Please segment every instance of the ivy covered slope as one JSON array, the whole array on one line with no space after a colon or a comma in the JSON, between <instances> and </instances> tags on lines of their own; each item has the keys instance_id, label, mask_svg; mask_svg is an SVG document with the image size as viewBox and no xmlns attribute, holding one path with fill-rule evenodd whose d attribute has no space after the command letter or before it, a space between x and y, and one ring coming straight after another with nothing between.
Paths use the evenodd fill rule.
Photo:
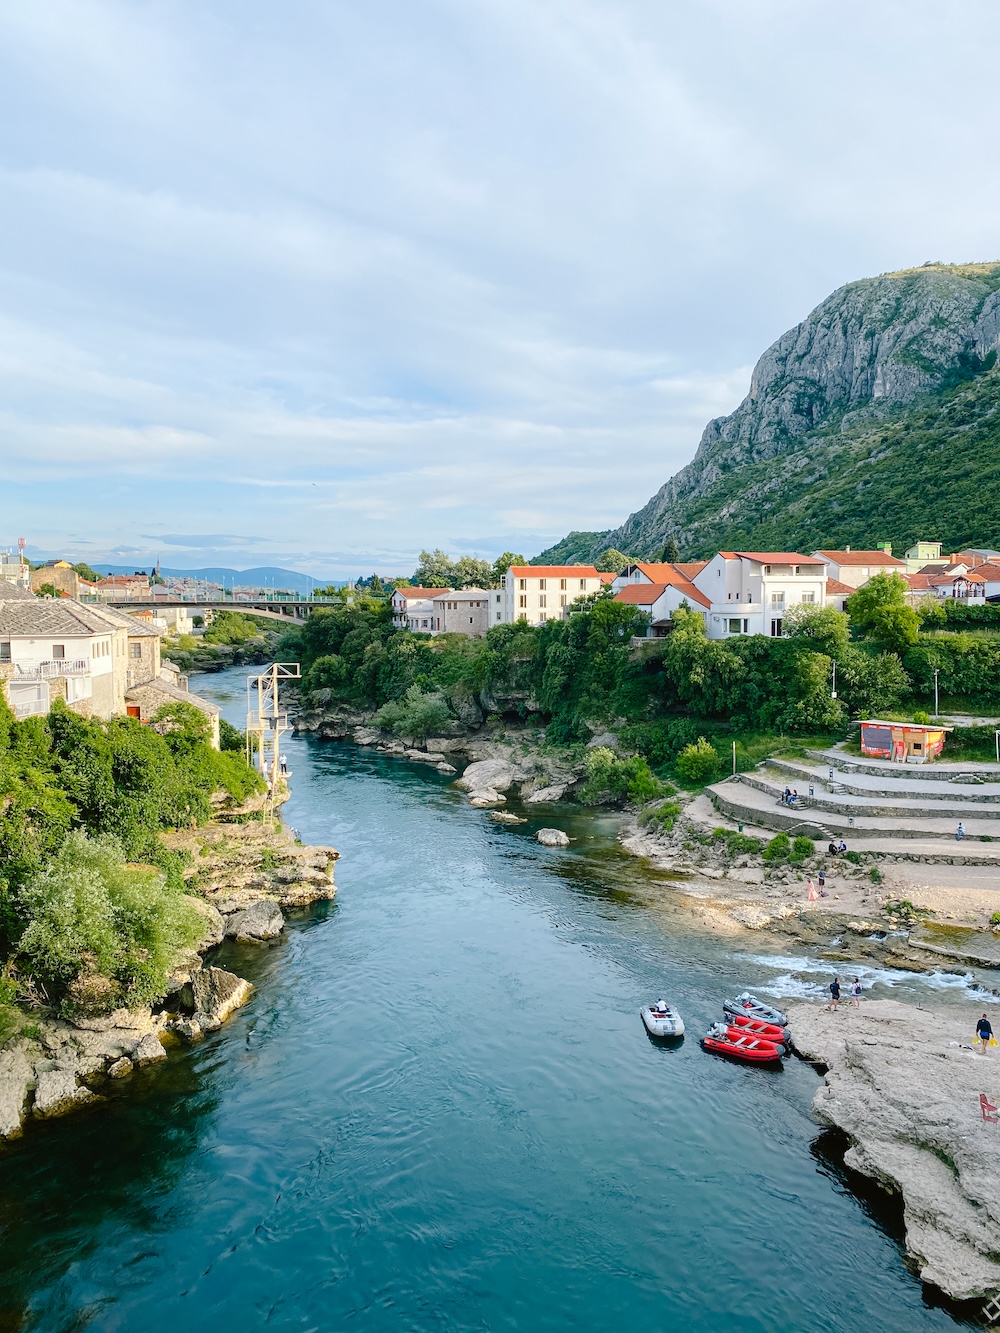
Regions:
<instances>
[{"instance_id":1,"label":"ivy covered slope","mask_svg":"<svg viewBox=\"0 0 1000 1333\"><path fill-rule=\"evenodd\" d=\"M654 556L672 536L686 558L710 555L719 549L810 549L890 541L899 549L920 538L942 541L946 548L993 544L1000 527L1000 373L996 368L1000 331L1000 264L933 265L848 284L829 297L803 322L771 346L755 367L748 396L732 415L709 422L694 459L618 529L598 534L572 534L538 559L554 559L557 554L588 560L609 544L636 556Z\"/></svg>"}]
</instances>

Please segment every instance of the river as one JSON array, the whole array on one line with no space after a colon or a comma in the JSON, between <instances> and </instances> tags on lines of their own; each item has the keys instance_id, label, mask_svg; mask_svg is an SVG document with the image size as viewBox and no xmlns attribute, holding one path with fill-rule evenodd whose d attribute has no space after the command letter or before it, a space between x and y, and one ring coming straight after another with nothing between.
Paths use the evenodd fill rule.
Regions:
<instances>
[{"instance_id":1,"label":"river","mask_svg":"<svg viewBox=\"0 0 1000 1333\"><path fill-rule=\"evenodd\" d=\"M337 901L301 917L273 947L226 947L222 960L256 982L258 995L211 1039L135 1076L130 1089L91 1113L33 1129L0 1159L0 1332L94 1330L151 1333L246 1330L594 1330L795 1333L955 1328L952 1316L929 1304L902 1259L898 1218L852 1192L808 1113L818 1075L793 1058L780 1073L737 1067L701 1053L696 1041L728 992L766 975L724 941L674 933L630 892L644 866L615 848L613 820L590 815L547 816L576 837L569 851L540 848L527 827L501 828L467 805L438 773L339 744L289 737L293 795L285 816L305 840L339 848ZM677 1050L654 1045L644 1033L637 1008L662 991L679 1003L691 1033ZM196 681L242 725L244 670Z\"/></svg>"}]
</instances>

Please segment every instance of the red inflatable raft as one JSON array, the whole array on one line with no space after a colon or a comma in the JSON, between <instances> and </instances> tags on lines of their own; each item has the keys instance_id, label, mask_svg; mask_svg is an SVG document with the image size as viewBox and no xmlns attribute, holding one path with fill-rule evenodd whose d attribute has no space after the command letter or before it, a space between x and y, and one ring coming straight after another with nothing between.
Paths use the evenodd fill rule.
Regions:
<instances>
[{"instance_id":1,"label":"red inflatable raft","mask_svg":"<svg viewBox=\"0 0 1000 1333\"><path fill-rule=\"evenodd\" d=\"M739 1033L737 1029L731 1029L718 1024L701 1041L702 1050L756 1064L778 1064L784 1054L784 1046L755 1036L751 1034Z\"/></svg>"},{"instance_id":2,"label":"red inflatable raft","mask_svg":"<svg viewBox=\"0 0 1000 1333\"><path fill-rule=\"evenodd\" d=\"M736 1028L746 1033L751 1033L765 1040L788 1046L790 1042L790 1035L787 1029L755 1018L741 1015L726 1015L726 1022L731 1029Z\"/></svg>"}]
</instances>

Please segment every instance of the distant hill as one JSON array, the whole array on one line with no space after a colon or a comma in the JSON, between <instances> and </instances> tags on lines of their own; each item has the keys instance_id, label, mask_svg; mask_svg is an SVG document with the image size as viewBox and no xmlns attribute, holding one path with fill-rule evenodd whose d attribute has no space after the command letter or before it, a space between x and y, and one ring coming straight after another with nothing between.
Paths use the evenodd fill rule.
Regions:
<instances>
[{"instance_id":1,"label":"distant hill","mask_svg":"<svg viewBox=\"0 0 1000 1333\"><path fill-rule=\"evenodd\" d=\"M619 528L598 534L573 533L535 559L554 562L561 554L588 561L609 545L642 558L656 555L672 535L685 558L705 557L720 549L810 549L891 541L898 551L917 539L940 540L947 549L1000 545L1000 372L996 368L1000 331L1000 264L931 265L847 284L765 352L755 368L748 396L732 415L708 423L695 457Z\"/></svg>"},{"instance_id":2,"label":"distant hill","mask_svg":"<svg viewBox=\"0 0 1000 1333\"><path fill-rule=\"evenodd\" d=\"M307 593L315 587L330 584L343 585L345 580L314 578L303 573L278 567L259 567L240 571L222 567L205 567L193 569L184 569L161 566L161 575L202 579L228 586L236 585L268 587L303 593ZM133 574L140 565L116 565L96 563L91 566L99 574Z\"/></svg>"}]
</instances>

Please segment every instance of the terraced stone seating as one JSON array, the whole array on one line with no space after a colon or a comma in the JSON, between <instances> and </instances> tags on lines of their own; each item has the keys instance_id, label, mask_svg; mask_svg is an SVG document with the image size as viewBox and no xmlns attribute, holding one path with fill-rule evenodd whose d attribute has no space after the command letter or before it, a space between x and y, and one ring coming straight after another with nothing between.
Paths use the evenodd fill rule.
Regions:
<instances>
[{"instance_id":1,"label":"terraced stone seating","mask_svg":"<svg viewBox=\"0 0 1000 1333\"><path fill-rule=\"evenodd\" d=\"M826 751L810 751L804 760L774 759L750 772L715 784L707 790L717 810L735 820L766 829L803 833L820 840L843 839L851 846L862 840L867 850L918 855L924 860L1000 865L1000 765L949 765L944 761L922 767L897 765L845 754L836 747ZM781 803L785 787L798 789L799 799L791 808ZM959 843L955 833L960 819L965 825L965 836Z\"/></svg>"}]
</instances>

